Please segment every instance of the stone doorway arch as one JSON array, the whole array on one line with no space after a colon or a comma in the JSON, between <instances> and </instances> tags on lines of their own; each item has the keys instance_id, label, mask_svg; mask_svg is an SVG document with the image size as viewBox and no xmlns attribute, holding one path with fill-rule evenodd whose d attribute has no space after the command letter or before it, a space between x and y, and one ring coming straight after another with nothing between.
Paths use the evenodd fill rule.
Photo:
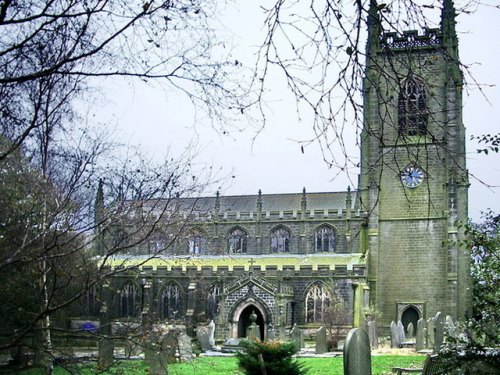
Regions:
<instances>
[{"instance_id":1,"label":"stone doorway arch","mask_svg":"<svg viewBox=\"0 0 500 375\"><path fill-rule=\"evenodd\" d=\"M253 311L257 315L257 319L256 323L260 326L260 339L265 341L267 328L271 320L269 310L261 302L253 298L249 298L241 302L235 307L230 315L231 317L231 336L234 338L239 338L246 337L246 330L250 323L250 315Z\"/></svg>"}]
</instances>

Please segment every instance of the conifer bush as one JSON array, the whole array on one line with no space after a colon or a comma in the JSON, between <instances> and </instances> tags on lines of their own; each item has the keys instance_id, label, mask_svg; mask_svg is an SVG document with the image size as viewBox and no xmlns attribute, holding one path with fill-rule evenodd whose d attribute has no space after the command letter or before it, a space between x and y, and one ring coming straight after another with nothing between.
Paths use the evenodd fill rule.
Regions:
<instances>
[{"instance_id":1,"label":"conifer bush","mask_svg":"<svg viewBox=\"0 0 500 375\"><path fill-rule=\"evenodd\" d=\"M241 340L240 345L244 350L236 354L239 367L244 370L247 375L260 375L264 374L271 375L303 375L307 373L307 369L292 356L298 352L296 344L292 342L271 341L261 342L257 340Z\"/></svg>"}]
</instances>

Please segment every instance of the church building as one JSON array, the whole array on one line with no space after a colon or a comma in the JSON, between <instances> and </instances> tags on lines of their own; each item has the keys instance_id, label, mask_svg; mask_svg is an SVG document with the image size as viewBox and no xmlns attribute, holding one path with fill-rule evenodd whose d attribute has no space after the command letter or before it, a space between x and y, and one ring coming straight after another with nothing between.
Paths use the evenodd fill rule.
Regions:
<instances>
[{"instance_id":1,"label":"church building","mask_svg":"<svg viewBox=\"0 0 500 375\"><path fill-rule=\"evenodd\" d=\"M328 324L340 324L345 327L361 326L367 313L377 314L380 327L387 328L392 320L400 320L405 324L434 316L438 310L456 319L466 315L470 309L469 268L469 253L458 245L465 237L458 224L467 220L468 175L465 158L465 130L462 120L462 74L460 69L453 0L443 0L440 28L422 32L408 31L400 35L383 31L376 3L372 0L368 20L368 34L364 83L364 126L361 136L361 169L357 188L344 191L315 193L304 190L295 194L263 194L183 199L181 203L190 209L184 213L188 220L182 236L171 242L161 235L130 249L130 253L107 260L110 268L126 267L110 281L116 293L108 302L110 318L117 321L138 318L146 312L162 321L197 326L214 320L217 340L244 337L252 312L256 314L263 340L271 330L277 337L295 324L305 329ZM163 255L147 258L151 248L167 248Z\"/></svg>"}]
</instances>

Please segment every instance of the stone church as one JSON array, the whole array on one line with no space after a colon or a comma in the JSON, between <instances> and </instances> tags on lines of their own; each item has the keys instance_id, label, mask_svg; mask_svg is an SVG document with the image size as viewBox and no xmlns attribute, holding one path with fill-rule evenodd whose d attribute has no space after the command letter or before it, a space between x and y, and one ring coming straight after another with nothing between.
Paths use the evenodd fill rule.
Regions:
<instances>
[{"instance_id":1,"label":"stone church","mask_svg":"<svg viewBox=\"0 0 500 375\"><path fill-rule=\"evenodd\" d=\"M327 324L335 310L337 322L345 327L361 326L367 313L377 312L380 327L386 328L392 320L402 320L404 324L433 316L438 310L457 318L467 314L470 301L468 253L457 245L464 237L458 223L467 219L468 178L465 157L465 130L462 121L462 76L459 65L454 6L452 0L443 0L440 28L422 32L408 31L400 35L383 31L375 1L370 6L364 85L364 128L361 135L361 166L358 188L341 192L298 192L294 194L263 194L236 196L215 196L181 201L189 208L187 226L178 240L170 242L162 256L148 260L146 247L161 248L168 240L159 235L146 244L139 244L127 255L108 261L110 268L131 267L113 277L114 298L108 301L110 318L117 321L138 318L146 312L163 321L195 325L215 321L217 339L244 337L254 311L264 339L271 330L281 335L294 324L305 329ZM86 315L96 314L93 297L88 299Z\"/></svg>"}]
</instances>

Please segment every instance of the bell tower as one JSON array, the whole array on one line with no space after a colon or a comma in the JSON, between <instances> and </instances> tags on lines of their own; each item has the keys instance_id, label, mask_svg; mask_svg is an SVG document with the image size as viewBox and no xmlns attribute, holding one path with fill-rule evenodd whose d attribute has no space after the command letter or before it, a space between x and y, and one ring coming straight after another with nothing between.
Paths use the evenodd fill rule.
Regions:
<instances>
[{"instance_id":1,"label":"bell tower","mask_svg":"<svg viewBox=\"0 0 500 375\"><path fill-rule=\"evenodd\" d=\"M462 121L462 77L458 57L458 41L455 30L455 8L452 0L443 0L440 28L405 32L401 35L383 31L376 1L371 0L368 18L367 60L364 81L364 123L361 135L361 170L360 181L361 205L368 214L367 228L367 258L371 305L382 313L382 325L387 326L392 319L411 320L430 317L439 311L457 318L465 315L469 309L470 294L468 273L469 265L468 253L458 245L465 238L458 223L467 221L468 176L465 158L465 130Z\"/></svg>"}]
</instances>

